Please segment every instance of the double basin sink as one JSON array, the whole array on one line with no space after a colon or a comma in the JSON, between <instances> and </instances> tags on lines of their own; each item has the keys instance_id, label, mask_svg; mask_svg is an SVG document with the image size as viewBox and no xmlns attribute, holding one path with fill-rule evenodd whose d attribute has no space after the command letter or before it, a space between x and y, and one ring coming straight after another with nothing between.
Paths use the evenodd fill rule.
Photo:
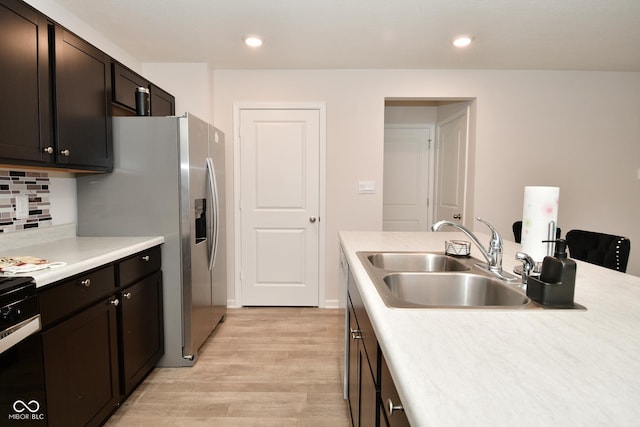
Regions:
<instances>
[{"instance_id":1,"label":"double basin sink","mask_svg":"<svg viewBox=\"0 0 640 427\"><path fill-rule=\"evenodd\" d=\"M533 308L538 307L518 287L518 283L509 283L500 279L478 265L481 261L470 257L456 257L434 252L358 252L358 256L386 305L390 307L405 308L469 308L512 309Z\"/></svg>"}]
</instances>

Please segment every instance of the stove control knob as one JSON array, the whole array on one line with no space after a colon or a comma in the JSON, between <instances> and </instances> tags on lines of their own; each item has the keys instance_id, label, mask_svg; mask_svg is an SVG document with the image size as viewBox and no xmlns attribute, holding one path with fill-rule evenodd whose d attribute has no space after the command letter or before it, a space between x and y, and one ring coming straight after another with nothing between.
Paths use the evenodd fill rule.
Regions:
<instances>
[{"instance_id":1,"label":"stove control knob","mask_svg":"<svg viewBox=\"0 0 640 427\"><path fill-rule=\"evenodd\" d=\"M3 322L9 323L13 323L19 319L20 311L20 309L16 310L11 307L6 307L8 308L4 308L0 311L0 315L1 317Z\"/></svg>"}]
</instances>

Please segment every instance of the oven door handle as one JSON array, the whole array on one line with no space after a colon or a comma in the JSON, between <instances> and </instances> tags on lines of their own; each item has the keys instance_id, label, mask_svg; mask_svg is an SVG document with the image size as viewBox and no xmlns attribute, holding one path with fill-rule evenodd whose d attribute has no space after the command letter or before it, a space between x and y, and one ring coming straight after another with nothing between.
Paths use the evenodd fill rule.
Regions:
<instances>
[{"instance_id":1,"label":"oven door handle","mask_svg":"<svg viewBox=\"0 0 640 427\"><path fill-rule=\"evenodd\" d=\"M41 325L40 314L36 315L0 332L0 355L30 336L41 330Z\"/></svg>"}]
</instances>

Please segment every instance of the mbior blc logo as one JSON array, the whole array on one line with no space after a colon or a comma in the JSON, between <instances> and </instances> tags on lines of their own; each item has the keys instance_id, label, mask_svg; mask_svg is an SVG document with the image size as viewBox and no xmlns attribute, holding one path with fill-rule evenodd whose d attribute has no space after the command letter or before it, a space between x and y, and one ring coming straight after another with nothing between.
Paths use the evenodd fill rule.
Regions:
<instances>
[{"instance_id":1,"label":"mbior blc logo","mask_svg":"<svg viewBox=\"0 0 640 427\"><path fill-rule=\"evenodd\" d=\"M13 412L9 413L8 418L15 421L22 420L44 420L45 416L44 413L40 412L40 403L34 399L27 402L23 400L16 400L12 406Z\"/></svg>"}]
</instances>

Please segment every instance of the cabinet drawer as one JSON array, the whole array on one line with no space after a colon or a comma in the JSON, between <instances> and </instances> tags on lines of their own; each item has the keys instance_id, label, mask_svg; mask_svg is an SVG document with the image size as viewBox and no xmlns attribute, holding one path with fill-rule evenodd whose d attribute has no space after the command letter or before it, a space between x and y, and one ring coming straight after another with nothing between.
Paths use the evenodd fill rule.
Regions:
<instances>
[{"instance_id":1,"label":"cabinet drawer","mask_svg":"<svg viewBox=\"0 0 640 427\"><path fill-rule=\"evenodd\" d=\"M42 322L45 327L90 305L101 299L102 299L113 293L115 288L115 274L113 265L110 265L99 269L87 272L46 288L41 291L39 295Z\"/></svg>"},{"instance_id":2,"label":"cabinet drawer","mask_svg":"<svg viewBox=\"0 0 640 427\"><path fill-rule=\"evenodd\" d=\"M122 287L133 283L161 269L161 251L160 246L157 246L134 255L121 261L118 265L118 286Z\"/></svg>"}]
</instances>

